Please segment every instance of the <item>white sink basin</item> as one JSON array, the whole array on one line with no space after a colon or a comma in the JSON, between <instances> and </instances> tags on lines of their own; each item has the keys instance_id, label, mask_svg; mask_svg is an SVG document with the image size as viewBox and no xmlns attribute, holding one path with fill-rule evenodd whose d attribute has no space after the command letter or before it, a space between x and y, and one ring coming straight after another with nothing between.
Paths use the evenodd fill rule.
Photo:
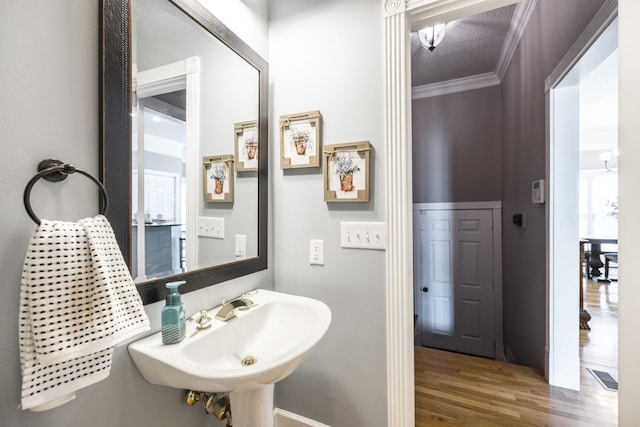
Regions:
<instances>
[{"instance_id":1,"label":"white sink basin","mask_svg":"<svg viewBox=\"0 0 640 427\"><path fill-rule=\"evenodd\" d=\"M292 373L302 362L327 331L331 321L331 310L323 303L313 299L264 290L257 290L246 297L255 303L250 309L237 311L236 317L226 322L214 319L219 306L207 312L212 319L212 328L196 331L196 322L187 322L186 338L180 344L162 345L161 332L128 345L129 353L143 377L150 383L182 389L210 392L234 392L252 390L277 382ZM254 357L256 362L249 366L243 366L243 360Z\"/></svg>"}]
</instances>

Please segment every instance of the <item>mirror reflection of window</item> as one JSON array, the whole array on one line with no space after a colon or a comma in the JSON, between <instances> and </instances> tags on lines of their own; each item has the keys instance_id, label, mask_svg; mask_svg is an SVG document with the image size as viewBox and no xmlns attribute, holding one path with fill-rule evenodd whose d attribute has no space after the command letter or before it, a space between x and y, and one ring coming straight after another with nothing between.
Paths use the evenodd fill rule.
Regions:
<instances>
[{"instance_id":1,"label":"mirror reflection of window","mask_svg":"<svg viewBox=\"0 0 640 427\"><path fill-rule=\"evenodd\" d=\"M132 175L132 203L133 223L132 232L134 252L132 272L135 280L142 281L185 271L186 247L186 115L185 90L180 90L137 100L137 114L133 114ZM144 174L140 174L140 163L144 168Z\"/></svg>"}]
</instances>

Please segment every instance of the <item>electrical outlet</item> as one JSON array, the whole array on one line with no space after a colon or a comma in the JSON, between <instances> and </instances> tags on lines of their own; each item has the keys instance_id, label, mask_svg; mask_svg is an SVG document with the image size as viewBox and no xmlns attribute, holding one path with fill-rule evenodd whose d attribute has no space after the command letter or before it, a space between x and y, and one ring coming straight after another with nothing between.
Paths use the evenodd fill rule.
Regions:
<instances>
[{"instance_id":1,"label":"electrical outlet","mask_svg":"<svg viewBox=\"0 0 640 427\"><path fill-rule=\"evenodd\" d=\"M202 237L218 239L224 239L224 218L204 217L198 217L198 236Z\"/></svg>"},{"instance_id":2,"label":"electrical outlet","mask_svg":"<svg viewBox=\"0 0 640 427\"><path fill-rule=\"evenodd\" d=\"M245 235L244 235L239 234L235 235L235 256L238 258L246 258L246 254L247 236Z\"/></svg>"},{"instance_id":3,"label":"electrical outlet","mask_svg":"<svg viewBox=\"0 0 640 427\"><path fill-rule=\"evenodd\" d=\"M311 239L310 242L309 263L312 265L324 265L324 240L315 240Z\"/></svg>"},{"instance_id":4,"label":"electrical outlet","mask_svg":"<svg viewBox=\"0 0 640 427\"><path fill-rule=\"evenodd\" d=\"M385 222L341 222L341 247L346 248L385 250L386 245L385 238Z\"/></svg>"}]
</instances>

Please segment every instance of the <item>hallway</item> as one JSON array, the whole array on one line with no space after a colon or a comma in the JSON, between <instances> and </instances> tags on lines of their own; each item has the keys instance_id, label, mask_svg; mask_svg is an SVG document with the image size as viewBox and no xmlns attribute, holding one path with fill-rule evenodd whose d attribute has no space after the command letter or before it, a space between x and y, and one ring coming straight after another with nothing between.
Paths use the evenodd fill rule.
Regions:
<instances>
[{"instance_id":1,"label":"hallway","mask_svg":"<svg viewBox=\"0 0 640 427\"><path fill-rule=\"evenodd\" d=\"M618 417L618 394L604 389L586 369L588 367L609 372L617 379L618 336L617 330L618 282L612 282L608 284L587 280L585 290L585 307L591 315L591 331L580 330L581 392L548 386L540 370L480 358L421 347L415 347L416 426L616 426Z\"/></svg>"}]
</instances>

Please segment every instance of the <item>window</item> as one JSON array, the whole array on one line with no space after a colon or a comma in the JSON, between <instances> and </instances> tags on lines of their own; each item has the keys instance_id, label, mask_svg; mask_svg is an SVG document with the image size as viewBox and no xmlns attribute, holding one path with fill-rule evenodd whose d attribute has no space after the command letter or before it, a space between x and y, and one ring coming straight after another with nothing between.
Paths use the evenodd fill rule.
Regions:
<instances>
[{"instance_id":1,"label":"window","mask_svg":"<svg viewBox=\"0 0 640 427\"><path fill-rule=\"evenodd\" d=\"M618 220L617 215L618 193L618 177L617 173L601 171L585 170L580 172L579 181L579 228L580 236L611 236L616 237L618 234Z\"/></svg>"}]
</instances>

